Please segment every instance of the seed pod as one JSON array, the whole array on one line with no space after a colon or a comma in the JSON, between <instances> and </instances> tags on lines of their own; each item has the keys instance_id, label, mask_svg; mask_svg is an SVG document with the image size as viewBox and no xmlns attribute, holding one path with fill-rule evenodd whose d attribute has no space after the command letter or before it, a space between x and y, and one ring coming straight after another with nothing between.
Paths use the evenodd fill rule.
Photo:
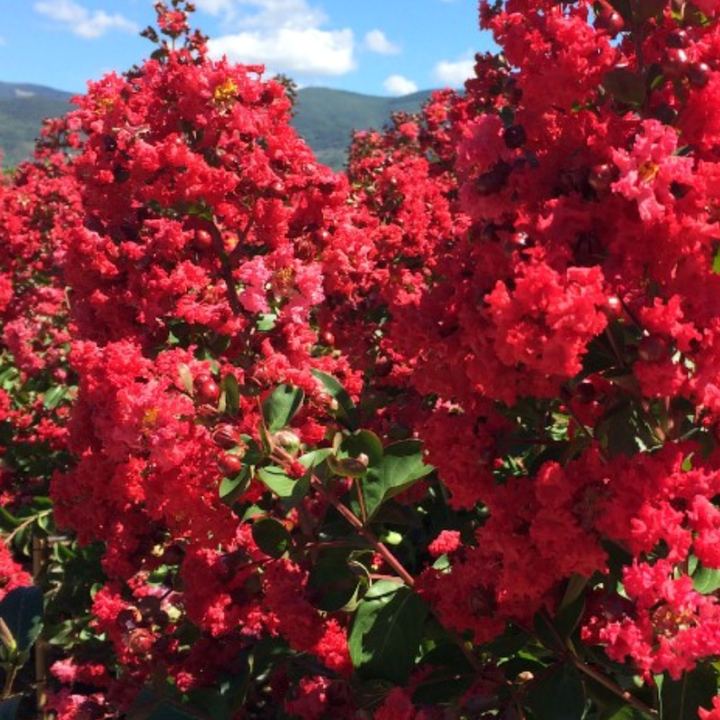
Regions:
<instances>
[{"instance_id":1,"label":"seed pod","mask_svg":"<svg viewBox=\"0 0 720 720\"><path fill-rule=\"evenodd\" d=\"M242 463L241 458L236 455L225 453L218 458L218 467L225 477L230 477L238 474L242 468Z\"/></svg>"},{"instance_id":2,"label":"seed pod","mask_svg":"<svg viewBox=\"0 0 720 720\"><path fill-rule=\"evenodd\" d=\"M196 389L196 396L199 403L208 404L215 404L219 399L221 393L220 388L214 380L210 379L198 385Z\"/></svg>"},{"instance_id":3,"label":"seed pod","mask_svg":"<svg viewBox=\"0 0 720 720\"><path fill-rule=\"evenodd\" d=\"M235 426L229 423L222 423L215 428L212 434L213 441L220 447L224 449L230 449L239 445L241 441L239 432Z\"/></svg>"},{"instance_id":4,"label":"seed pod","mask_svg":"<svg viewBox=\"0 0 720 720\"><path fill-rule=\"evenodd\" d=\"M338 459L335 455L330 455L327 460L329 466L332 472L340 476L345 477L356 478L361 477L366 473L369 462L368 456L363 453L356 458L348 458Z\"/></svg>"},{"instance_id":5,"label":"seed pod","mask_svg":"<svg viewBox=\"0 0 720 720\"><path fill-rule=\"evenodd\" d=\"M511 149L516 149L521 147L527 142L527 136L524 127L520 125L511 125L505 129L503 136L506 146Z\"/></svg>"},{"instance_id":6,"label":"seed pod","mask_svg":"<svg viewBox=\"0 0 720 720\"><path fill-rule=\"evenodd\" d=\"M293 431L286 429L276 432L272 437L272 439L275 444L291 455L296 455L300 448L300 439Z\"/></svg>"}]
</instances>

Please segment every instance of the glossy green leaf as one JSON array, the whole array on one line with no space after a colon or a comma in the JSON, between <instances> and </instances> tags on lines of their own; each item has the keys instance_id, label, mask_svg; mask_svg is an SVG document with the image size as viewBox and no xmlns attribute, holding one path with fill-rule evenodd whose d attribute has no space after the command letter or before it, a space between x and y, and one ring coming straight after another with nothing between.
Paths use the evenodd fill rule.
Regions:
<instances>
[{"instance_id":1,"label":"glossy green leaf","mask_svg":"<svg viewBox=\"0 0 720 720\"><path fill-rule=\"evenodd\" d=\"M582 720L585 713L586 702L584 686L579 671L571 662L557 664L541 675L534 681L527 695L526 705L531 712L534 720Z\"/></svg>"},{"instance_id":2,"label":"glossy green leaf","mask_svg":"<svg viewBox=\"0 0 720 720\"><path fill-rule=\"evenodd\" d=\"M43 399L43 404L46 409L52 409L56 408L68 393L68 386L60 385L52 388L45 392Z\"/></svg>"},{"instance_id":3,"label":"glossy green leaf","mask_svg":"<svg viewBox=\"0 0 720 720\"><path fill-rule=\"evenodd\" d=\"M0 506L0 529L7 531L10 531L16 528L22 524L22 519L17 518L13 515L4 507Z\"/></svg>"},{"instance_id":4,"label":"glossy green leaf","mask_svg":"<svg viewBox=\"0 0 720 720\"><path fill-rule=\"evenodd\" d=\"M267 555L274 558L279 558L287 551L290 546L292 541L290 533L282 523L274 518L266 517L254 522L252 528L252 536L259 549Z\"/></svg>"},{"instance_id":5,"label":"glossy green leaf","mask_svg":"<svg viewBox=\"0 0 720 720\"><path fill-rule=\"evenodd\" d=\"M262 332L270 332L275 327L277 320L277 314L273 313L261 313L258 317L257 325L257 329Z\"/></svg>"},{"instance_id":6,"label":"glossy green leaf","mask_svg":"<svg viewBox=\"0 0 720 720\"><path fill-rule=\"evenodd\" d=\"M238 381L234 374L229 373L222 379L221 387L225 400L225 412L233 416L237 415L239 408L240 391Z\"/></svg>"},{"instance_id":7,"label":"glossy green leaf","mask_svg":"<svg viewBox=\"0 0 720 720\"><path fill-rule=\"evenodd\" d=\"M463 695L476 679L476 671L465 656L458 644L454 643L439 644L423 656L419 664L433 668L431 672L424 674L422 680L412 695L414 704L427 705L448 704L453 700Z\"/></svg>"},{"instance_id":8,"label":"glossy green leaf","mask_svg":"<svg viewBox=\"0 0 720 720\"><path fill-rule=\"evenodd\" d=\"M192 373L187 364L181 363L178 367L178 373L182 384L188 394L192 396L194 393L194 379Z\"/></svg>"},{"instance_id":9,"label":"glossy green leaf","mask_svg":"<svg viewBox=\"0 0 720 720\"><path fill-rule=\"evenodd\" d=\"M307 473L297 480L291 478L278 466L268 466L257 470L257 476L266 486L271 491L280 498L284 508L287 510L291 509L301 502L308 492L310 487L310 472Z\"/></svg>"},{"instance_id":10,"label":"glossy green leaf","mask_svg":"<svg viewBox=\"0 0 720 720\"><path fill-rule=\"evenodd\" d=\"M303 403L304 393L301 389L285 384L276 388L271 394L262 404L263 416L267 427L270 432L275 432L284 428L288 425Z\"/></svg>"},{"instance_id":11,"label":"glossy green leaf","mask_svg":"<svg viewBox=\"0 0 720 720\"><path fill-rule=\"evenodd\" d=\"M332 473L341 477L359 478L366 474L368 468L366 464L359 459L348 457L340 459L333 455L329 455L327 459L328 466Z\"/></svg>"},{"instance_id":12,"label":"glossy green leaf","mask_svg":"<svg viewBox=\"0 0 720 720\"><path fill-rule=\"evenodd\" d=\"M308 469L316 467L326 460L333 452L332 448L323 448L306 453L297 459L299 463Z\"/></svg>"},{"instance_id":13,"label":"glossy green leaf","mask_svg":"<svg viewBox=\"0 0 720 720\"><path fill-rule=\"evenodd\" d=\"M13 637L20 652L27 651L32 645L40 634L42 627L43 605L43 598L41 590L35 586L17 587L8 593L0 603L0 616L4 621Z\"/></svg>"},{"instance_id":14,"label":"glossy green leaf","mask_svg":"<svg viewBox=\"0 0 720 720\"><path fill-rule=\"evenodd\" d=\"M321 610L328 612L333 612L343 609L349 610L354 609L349 607L357 602L361 590L369 584L369 577L364 567L358 563L349 564L345 558L329 557L320 560L311 567L308 579L308 588L313 599L313 604Z\"/></svg>"},{"instance_id":15,"label":"glossy green leaf","mask_svg":"<svg viewBox=\"0 0 720 720\"><path fill-rule=\"evenodd\" d=\"M356 458L364 454L368 459L368 466L374 466L380 463L384 453L382 441L374 432L362 429L355 432L345 438L339 447L338 457L342 458L345 457Z\"/></svg>"},{"instance_id":16,"label":"glossy green leaf","mask_svg":"<svg viewBox=\"0 0 720 720\"><path fill-rule=\"evenodd\" d=\"M699 566L693 574L693 588L699 593L705 595L713 593L720 588L720 570L712 568L707 568Z\"/></svg>"},{"instance_id":17,"label":"glossy green leaf","mask_svg":"<svg viewBox=\"0 0 720 720\"><path fill-rule=\"evenodd\" d=\"M312 369L311 372L321 383L330 396L338 402L338 418L351 430L357 430L359 422L357 408L347 392L341 384L332 376L319 370Z\"/></svg>"},{"instance_id":18,"label":"glossy green leaf","mask_svg":"<svg viewBox=\"0 0 720 720\"><path fill-rule=\"evenodd\" d=\"M400 493L434 470L433 466L424 463L421 441L415 440L405 440L386 446L382 460L374 467L370 467L362 482L362 488L367 515L370 519L381 507L382 503Z\"/></svg>"},{"instance_id":19,"label":"glossy green leaf","mask_svg":"<svg viewBox=\"0 0 720 720\"><path fill-rule=\"evenodd\" d=\"M223 478L220 484L219 493L221 499L227 506L232 506L236 501L248 488L252 479L249 467L244 466L240 472L236 476Z\"/></svg>"},{"instance_id":20,"label":"glossy green leaf","mask_svg":"<svg viewBox=\"0 0 720 720\"><path fill-rule=\"evenodd\" d=\"M644 713L630 705L625 705L616 712L611 715L606 716L603 720L648 720L652 717Z\"/></svg>"},{"instance_id":21,"label":"glossy green leaf","mask_svg":"<svg viewBox=\"0 0 720 720\"><path fill-rule=\"evenodd\" d=\"M410 588L387 580L381 580L373 585L358 606L349 639L349 650L354 667L362 677L386 680L400 685L405 683L413 669L423 633L423 625L428 612L426 605Z\"/></svg>"}]
</instances>

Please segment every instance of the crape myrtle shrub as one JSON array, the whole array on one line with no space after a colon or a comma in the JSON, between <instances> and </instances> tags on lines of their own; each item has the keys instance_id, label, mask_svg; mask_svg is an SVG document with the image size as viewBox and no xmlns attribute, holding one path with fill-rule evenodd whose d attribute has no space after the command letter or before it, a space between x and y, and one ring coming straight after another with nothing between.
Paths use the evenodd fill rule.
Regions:
<instances>
[{"instance_id":1,"label":"crape myrtle shrub","mask_svg":"<svg viewBox=\"0 0 720 720\"><path fill-rule=\"evenodd\" d=\"M712 1L617 0L592 4L528 0L479 5L481 26L492 31L503 54L480 56L464 93L438 92L418 116L397 115L388 129L355 134L345 175L322 167L288 125L292 105L281 82L262 80L262 68L210 60L203 35L188 28L189 2L158 3L158 28L144 31L157 48L142 65L91 84L68 117L48 125L34 161L19 168L0 190L0 328L1 545L0 550L0 664L5 674L0 714L21 718L40 713L63 720L291 718L621 720L719 718L720 590L720 339L720 114L720 27Z\"/></svg>"}]
</instances>

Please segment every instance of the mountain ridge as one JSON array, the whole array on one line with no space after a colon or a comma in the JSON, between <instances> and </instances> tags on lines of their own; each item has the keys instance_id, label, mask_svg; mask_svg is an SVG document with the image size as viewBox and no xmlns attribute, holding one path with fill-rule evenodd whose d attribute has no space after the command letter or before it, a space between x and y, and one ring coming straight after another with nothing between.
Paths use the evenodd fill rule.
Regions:
<instances>
[{"instance_id":1,"label":"mountain ridge","mask_svg":"<svg viewBox=\"0 0 720 720\"><path fill-rule=\"evenodd\" d=\"M298 90L292 124L314 151L319 160L337 170L344 166L351 134L354 129L379 129L389 121L393 112L417 112L430 97L433 90L422 91L399 97L386 97L320 87L307 87ZM20 82L16 83L0 81L0 148L3 168L13 167L31 155L44 117L60 117L72 108L69 101L75 94L43 85Z\"/></svg>"}]
</instances>

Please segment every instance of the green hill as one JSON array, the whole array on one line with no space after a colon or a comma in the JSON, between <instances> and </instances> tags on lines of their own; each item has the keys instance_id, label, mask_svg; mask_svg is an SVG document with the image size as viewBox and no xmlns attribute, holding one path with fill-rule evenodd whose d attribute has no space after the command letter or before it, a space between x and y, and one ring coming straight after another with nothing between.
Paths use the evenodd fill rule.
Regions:
<instances>
[{"instance_id":1,"label":"green hill","mask_svg":"<svg viewBox=\"0 0 720 720\"><path fill-rule=\"evenodd\" d=\"M315 151L320 161L340 170L345 162L351 132L355 129L380 128L389 121L392 113L399 111L416 112L430 96L431 90L396 98L380 97L324 88L306 88L298 91L293 123L299 133ZM69 101L71 94L39 85L0 82L0 146L3 168L11 168L30 155L43 118L61 116L71 108Z\"/></svg>"},{"instance_id":2,"label":"green hill","mask_svg":"<svg viewBox=\"0 0 720 720\"><path fill-rule=\"evenodd\" d=\"M392 98L366 95L324 88L306 88L298 91L293 124L299 133L313 149L320 161L337 169L341 168L345 161L351 133L355 129L380 128L389 121L392 113L400 111L415 112L429 99L432 91L424 91L401 97Z\"/></svg>"},{"instance_id":3,"label":"green hill","mask_svg":"<svg viewBox=\"0 0 720 720\"><path fill-rule=\"evenodd\" d=\"M36 136L38 136L42 121L45 117L57 117L66 113L70 108L69 101L71 94L43 86L19 83L0 83L0 149L2 153L2 168L11 168L31 154Z\"/></svg>"}]
</instances>

